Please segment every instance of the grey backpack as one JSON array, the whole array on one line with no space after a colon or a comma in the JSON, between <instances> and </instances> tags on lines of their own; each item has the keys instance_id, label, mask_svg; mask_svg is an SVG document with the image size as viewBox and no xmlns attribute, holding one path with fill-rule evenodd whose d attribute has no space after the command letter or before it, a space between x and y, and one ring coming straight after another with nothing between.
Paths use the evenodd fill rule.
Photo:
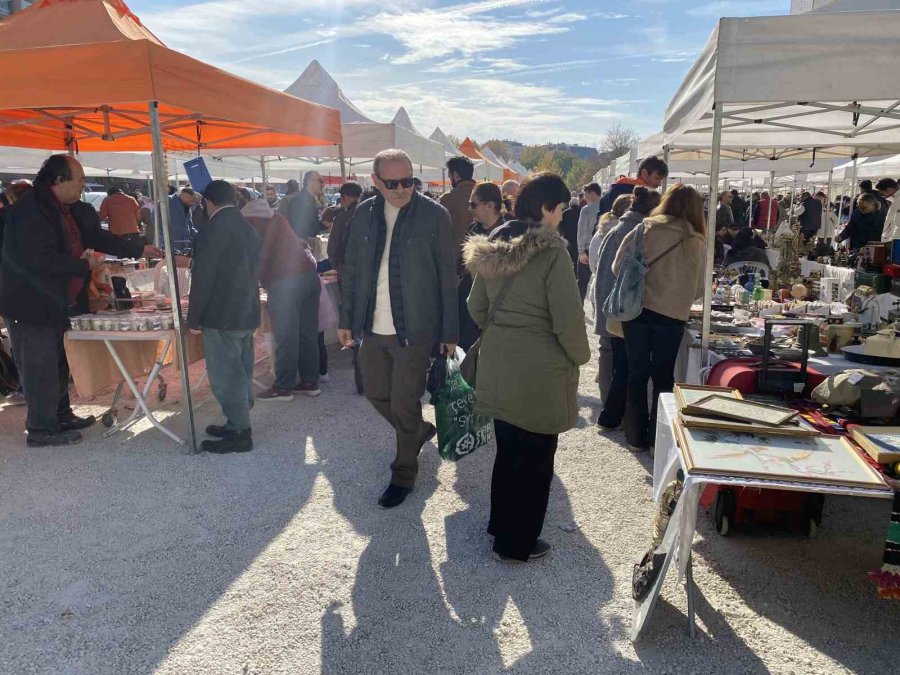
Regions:
<instances>
[{"instance_id":1,"label":"grey backpack","mask_svg":"<svg viewBox=\"0 0 900 675\"><path fill-rule=\"evenodd\" d=\"M645 261L643 246L644 226L642 222L635 230L635 235L631 241L612 289L603 306L603 312L608 319L622 322L634 320L639 316L643 308L644 286L644 278L647 272L654 263L682 244L684 240L678 242L648 263Z\"/></svg>"}]
</instances>

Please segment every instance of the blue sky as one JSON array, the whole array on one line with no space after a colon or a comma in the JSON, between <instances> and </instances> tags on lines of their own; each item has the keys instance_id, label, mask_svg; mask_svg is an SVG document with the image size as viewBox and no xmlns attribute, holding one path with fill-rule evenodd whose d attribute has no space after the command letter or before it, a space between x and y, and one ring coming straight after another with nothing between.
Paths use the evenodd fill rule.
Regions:
<instances>
[{"instance_id":1,"label":"blue sky","mask_svg":"<svg viewBox=\"0 0 900 675\"><path fill-rule=\"evenodd\" d=\"M169 46L240 75L280 89L288 87L312 59L318 59L362 111L379 121L388 121L402 104L420 131L428 135L436 125L451 134L485 140L495 137L516 139L526 143L558 141L597 145L607 127L619 121L644 135L659 130L666 105L721 16L787 14L790 0L630 0L624 3L607 0L307 0L152 0L132 0L129 7Z\"/></svg>"}]
</instances>

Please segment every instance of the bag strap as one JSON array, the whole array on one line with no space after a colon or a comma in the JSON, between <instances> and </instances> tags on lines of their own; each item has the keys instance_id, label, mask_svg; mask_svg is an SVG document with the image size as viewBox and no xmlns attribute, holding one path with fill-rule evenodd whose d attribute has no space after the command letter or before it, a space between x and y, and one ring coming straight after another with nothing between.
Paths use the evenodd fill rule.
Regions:
<instances>
[{"instance_id":1,"label":"bag strap","mask_svg":"<svg viewBox=\"0 0 900 675\"><path fill-rule=\"evenodd\" d=\"M511 276L506 279L489 311L488 319L481 334L483 334L491 324L497 311L500 307L514 280L514 276Z\"/></svg>"},{"instance_id":2,"label":"bag strap","mask_svg":"<svg viewBox=\"0 0 900 675\"><path fill-rule=\"evenodd\" d=\"M646 264L648 268L667 255L686 241L686 239L682 239L672 246L667 249L661 254Z\"/></svg>"}]
</instances>

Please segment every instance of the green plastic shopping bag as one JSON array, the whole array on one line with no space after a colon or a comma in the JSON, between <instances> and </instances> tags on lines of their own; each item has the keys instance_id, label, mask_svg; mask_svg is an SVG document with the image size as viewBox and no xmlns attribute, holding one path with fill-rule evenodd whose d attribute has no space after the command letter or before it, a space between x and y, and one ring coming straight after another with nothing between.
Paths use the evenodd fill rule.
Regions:
<instances>
[{"instance_id":1,"label":"green plastic shopping bag","mask_svg":"<svg viewBox=\"0 0 900 675\"><path fill-rule=\"evenodd\" d=\"M450 461L457 461L490 442L493 437L493 420L489 417L475 413L475 391L463 378L460 371L460 365L464 352L458 348L456 354L447 359L446 379L437 391L434 402L437 426L439 455L444 459Z\"/></svg>"}]
</instances>

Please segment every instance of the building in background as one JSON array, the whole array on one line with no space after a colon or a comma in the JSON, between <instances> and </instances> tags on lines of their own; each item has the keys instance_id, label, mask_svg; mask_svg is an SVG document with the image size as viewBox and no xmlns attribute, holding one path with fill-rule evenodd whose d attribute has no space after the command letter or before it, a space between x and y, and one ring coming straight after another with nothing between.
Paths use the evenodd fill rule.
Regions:
<instances>
[{"instance_id":1,"label":"building in background","mask_svg":"<svg viewBox=\"0 0 900 675\"><path fill-rule=\"evenodd\" d=\"M0 19L1 19L15 12L26 8L33 3L29 0L0 0Z\"/></svg>"},{"instance_id":2,"label":"building in background","mask_svg":"<svg viewBox=\"0 0 900 675\"><path fill-rule=\"evenodd\" d=\"M791 0L791 14L804 14L812 12L832 12L900 9L900 0Z\"/></svg>"}]
</instances>

